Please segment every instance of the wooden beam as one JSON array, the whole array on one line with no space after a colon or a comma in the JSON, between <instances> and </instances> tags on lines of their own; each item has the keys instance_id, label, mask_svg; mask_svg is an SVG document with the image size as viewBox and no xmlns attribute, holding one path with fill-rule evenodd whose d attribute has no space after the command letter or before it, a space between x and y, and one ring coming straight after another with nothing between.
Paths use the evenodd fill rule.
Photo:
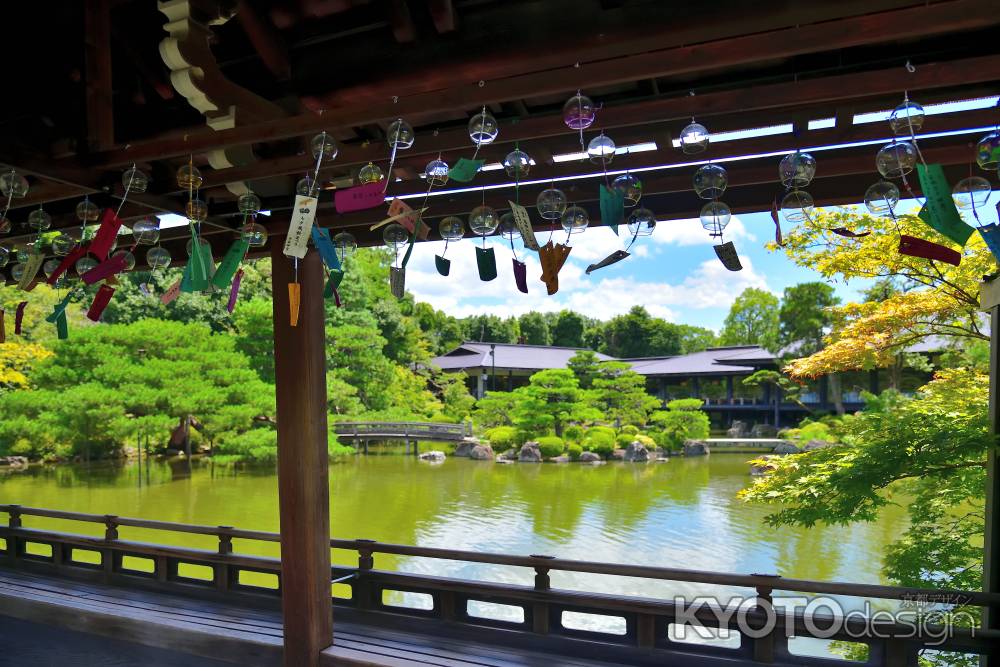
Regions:
<instances>
[{"instance_id":1,"label":"wooden beam","mask_svg":"<svg viewBox=\"0 0 1000 667\"><path fill-rule=\"evenodd\" d=\"M266 68L279 80L285 81L291 77L291 66L289 61L287 49L280 36L269 22L261 17L248 0L238 0L236 14L239 23L247 37L253 45Z\"/></svg>"},{"instance_id":2,"label":"wooden beam","mask_svg":"<svg viewBox=\"0 0 1000 667\"><path fill-rule=\"evenodd\" d=\"M274 243L272 247L272 274L278 453L278 480L281 540L281 583L284 636L284 666L289 667L316 667L321 651L332 643L332 617L328 456L325 341L322 264L318 253L312 252L298 262L297 279L301 286L301 303L297 326L290 326L288 284L297 280L292 260L282 254L282 243Z\"/></svg>"},{"instance_id":3,"label":"wooden beam","mask_svg":"<svg viewBox=\"0 0 1000 667\"><path fill-rule=\"evenodd\" d=\"M456 29L457 21L456 14L452 0L427 0L428 9L437 32L442 34L452 32Z\"/></svg>"},{"instance_id":4,"label":"wooden beam","mask_svg":"<svg viewBox=\"0 0 1000 667\"><path fill-rule=\"evenodd\" d=\"M90 151L105 150L114 145L113 101L112 97L111 34L110 7L107 0L93 0L84 4L84 32L86 79L85 91L87 123L87 143Z\"/></svg>"},{"instance_id":5,"label":"wooden beam","mask_svg":"<svg viewBox=\"0 0 1000 667\"><path fill-rule=\"evenodd\" d=\"M176 156L230 146L286 139L337 127L362 125L388 120L400 116L449 112L456 108L469 108L527 97L563 93L581 88L601 86L661 76L688 74L804 54L987 27L1000 22L1000 16L991 10L992 0L951 0L946 2L749 35L700 45L679 47L589 63L568 62L562 67L495 80L483 86L463 86L400 97L396 104L391 100L328 110L323 114L307 114L214 132L203 132L170 139L155 139L131 144L96 156L94 165L109 166Z\"/></svg>"}]
</instances>

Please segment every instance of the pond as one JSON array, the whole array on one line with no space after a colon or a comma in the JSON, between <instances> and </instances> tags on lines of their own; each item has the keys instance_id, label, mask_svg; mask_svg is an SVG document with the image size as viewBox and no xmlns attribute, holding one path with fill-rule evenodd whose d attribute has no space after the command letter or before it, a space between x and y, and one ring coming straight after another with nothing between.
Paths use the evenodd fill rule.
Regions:
<instances>
[{"instance_id":1,"label":"pond","mask_svg":"<svg viewBox=\"0 0 1000 667\"><path fill-rule=\"evenodd\" d=\"M747 454L716 454L648 464L497 464L450 458L437 466L402 455L360 456L340 460L330 466L332 536L521 555L546 554L565 558L741 573L772 573L804 579L883 583L880 567L884 547L905 527L904 512L890 507L877 522L843 527L820 526L811 529L767 527L763 519L772 508L737 501L736 493L751 482ZM271 469L234 469L203 462L161 461L141 470L135 464L43 467L0 477L0 502L84 512L271 531L279 530L276 475ZM519 569L382 555L375 566L468 578L530 583L531 573ZM704 591L704 586L554 572L553 586L630 594L674 596ZM214 549L213 539L123 528L122 537ZM25 525L99 534L101 527L28 517ZM277 556L277 545L236 543L237 551ZM355 564L352 554L334 552L337 563Z\"/></svg>"}]
</instances>

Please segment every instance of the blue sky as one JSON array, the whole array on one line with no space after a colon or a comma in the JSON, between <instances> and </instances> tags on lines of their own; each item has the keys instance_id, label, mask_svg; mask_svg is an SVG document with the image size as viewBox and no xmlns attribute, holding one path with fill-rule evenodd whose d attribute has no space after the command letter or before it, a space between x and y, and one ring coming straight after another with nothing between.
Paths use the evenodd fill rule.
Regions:
<instances>
[{"instance_id":1,"label":"blue sky","mask_svg":"<svg viewBox=\"0 0 1000 667\"><path fill-rule=\"evenodd\" d=\"M443 242L418 243L408 265L406 286L417 298L458 317L477 314L516 315L532 310L557 311L566 307L603 320L628 311L633 305L643 305L653 314L672 321L719 329L734 299L747 287L759 287L780 295L785 287L804 281L822 279L815 271L793 265L782 253L770 253L763 245L773 237L774 226L769 212L734 216L724 238L735 243L744 267L741 272L730 272L723 267L711 247L715 242L696 219L661 221L652 236L640 238L632 248L632 257L586 276L585 268L622 246L623 241L607 227L595 227L571 238L573 250L560 274L559 293L549 297L539 277L541 272L536 253L524 249L519 239L514 240L518 257L528 264L528 295L517 292L513 277L510 246L493 239L486 244L495 249L499 276L492 282L479 281L474 252L478 240L466 239L449 245L446 257L452 260L450 276L442 278L435 269L434 256L443 251ZM834 285L843 299L854 299L860 285ZM555 233L554 241L565 242L566 233ZM546 241L548 235L539 235L540 242Z\"/></svg>"}]
</instances>

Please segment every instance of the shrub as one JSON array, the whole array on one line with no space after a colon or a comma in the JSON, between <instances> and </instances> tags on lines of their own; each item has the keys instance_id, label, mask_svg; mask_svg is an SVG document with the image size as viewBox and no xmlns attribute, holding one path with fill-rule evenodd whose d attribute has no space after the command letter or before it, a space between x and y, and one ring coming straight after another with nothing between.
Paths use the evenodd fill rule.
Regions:
<instances>
[{"instance_id":1,"label":"shrub","mask_svg":"<svg viewBox=\"0 0 1000 667\"><path fill-rule=\"evenodd\" d=\"M682 447L682 442L680 446L676 445L670 436L665 431L653 431L649 433L658 448L665 451L679 451Z\"/></svg>"},{"instance_id":2,"label":"shrub","mask_svg":"<svg viewBox=\"0 0 1000 667\"><path fill-rule=\"evenodd\" d=\"M555 436L545 436L537 439L542 456L546 458L550 458L561 455L565 449L565 445L562 438Z\"/></svg>"},{"instance_id":3,"label":"shrub","mask_svg":"<svg viewBox=\"0 0 1000 667\"><path fill-rule=\"evenodd\" d=\"M605 430L605 427L594 427L587 431L583 443L585 449L596 453L604 458L610 457L615 448L615 442L613 434L608 432L609 429Z\"/></svg>"},{"instance_id":4,"label":"shrub","mask_svg":"<svg viewBox=\"0 0 1000 667\"><path fill-rule=\"evenodd\" d=\"M584 433L584 429L578 425L568 425L563 430L563 437L567 442L578 443L582 441Z\"/></svg>"},{"instance_id":5,"label":"shrub","mask_svg":"<svg viewBox=\"0 0 1000 667\"><path fill-rule=\"evenodd\" d=\"M634 435L631 435L626 433L622 433L615 437L615 443L617 447L622 449L626 448L636 439Z\"/></svg>"},{"instance_id":6,"label":"shrub","mask_svg":"<svg viewBox=\"0 0 1000 667\"><path fill-rule=\"evenodd\" d=\"M632 435L636 435L639 433L639 429L635 425L629 424L621 427L620 432L622 434Z\"/></svg>"},{"instance_id":7,"label":"shrub","mask_svg":"<svg viewBox=\"0 0 1000 667\"><path fill-rule=\"evenodd\" d=\"M579 460L581 453L582 455L583 450L582 446L574 443L570 443L567 447L567 451L571 459L571 460L575 461Z\"/></svg>"},{"instance_id":8,"label":"shrub","mask_svg":"<svg viewBox=\"0 0 1000 667\"><path fill-rule=\"evenodd\" d=\"M643 434L638 434L633 436L633 440L638 442L644 446L648 449L655 449L657 446L657 444L653 438Z\"/></svg>"},{"instance_id":9,"label":"shrub","mask_svg":"<svg viewBox=\"0 0 1000 667\"><path fill-rule=\"evenodd\" d=\"M703 401L698 398L686 398L684 399L676 399L668 402L667 405L668 410L673 411L693 411L700 410L703 405Z\"/></svg>"},{"instance_id":10,"label":"shrub","mask_svg":"<svg viewBox=\"0 0 1000 667\"><path fill-rule=\"evenodd\" d=\"M663 448L673 451L679 450L683 445L684 441L690 439L702 439L708 437L710 432L710 424L709 417L703 412L683 409L664 413L659 413L657 422L661 428L658 444Z\"/></svg>"},{"instance_id":11,"label":"shrub","mask_svg":"<svg viewBox=\"0 0 1000 667\"><path fill-rule=\"evenodd\" d=\"M486 431L485 435L494 451L498 453L508 450L516 446L518 438L517 430L511 426L497 426Z\"/></svg>"},{"instance_id":12,"label":"shrub","mask_svg":"<svg viewBox=\"0 0 1000 667\"><path fill-rule=\"evenodd\" d=\"M821 422L806 422L805 419L803 423L799 428L789 429L783 433L783 437L801 443L806 443L812 440L821 440L831 442L835 442L837 439L828 424Z\"/></svg>"}]
</instances>

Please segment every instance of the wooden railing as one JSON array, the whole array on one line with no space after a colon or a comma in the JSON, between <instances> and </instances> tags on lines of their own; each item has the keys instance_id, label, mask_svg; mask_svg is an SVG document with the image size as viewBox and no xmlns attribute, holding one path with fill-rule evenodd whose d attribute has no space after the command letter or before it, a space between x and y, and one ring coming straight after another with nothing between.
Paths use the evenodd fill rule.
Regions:
<instances>
[{"instance_id":1,"label":"wooden railing","mask_svg":"<svg viewBox=\"0 0 1000 667\"><path fill-rule=\"evenodd\" d=\"M777 604L773 609L777 624L763 632L775 591L812 596L830 596L899 601L946 600L964 606L1000 608L1000 595L971 591L943 590L800 580L760 574L738 574L560 559L545 555L520 556L390 544L361 539L353 540L331 539L331 548L356 553L357 567L332 566L330 582L348 587L351 594L333 598L338 607L353 607L358 613L410 617L480 628L499 628L524 632L525 641L575 644L581 640L626 653L653 651L687 656L730 657L746 663L792 662L804 665L831 665L831 659L790 656L786 628L795 636L845 640L869 645L868 665L915 666L922 648L976 654L997 650L1000 634L989 630L927 625L915 633L911 626L879 621L877 637L869 633L864 619L849 619L837 634L827 635L828 622L807 623L802 614L785 614ZM235 596L245 600L275 604L280 594L280 559L234 553L233 539L275 543L281 538L275 533L61 511L0 504L0 512L9 515L7 527L0 525L0 539L4 540L0 563L13 568L205 596ZM668 626L678 619L680 601L552 589L552 572L585 573L749 589L756 602L744 618L759 636L742 635L738 648L676 642L668 637ZM533 575L533 585L513 585L375 569L376 553L528 569ZM119 529L125 527L217 538L217 548L210 550L160 545L120 539ZM103 525L103 538L25 527L25 517L43 517ZM580 612L620 623L617 634L566 626L564 613ZM693 614L709 628L726 629L740 636L739 614L732 614L722 623L710 603ZM275 589L244 581L241 573L273 575ZM475 603L504 605L509 614L487 618ZM126 557L149 560L149 572L125 564ZM204 579L181 573L185 565L207 569ZM100 554L96 563L76 558L79 550ZM425 599L426 605L407 605L411 598Z\"/></svg>"}]
</instances>

